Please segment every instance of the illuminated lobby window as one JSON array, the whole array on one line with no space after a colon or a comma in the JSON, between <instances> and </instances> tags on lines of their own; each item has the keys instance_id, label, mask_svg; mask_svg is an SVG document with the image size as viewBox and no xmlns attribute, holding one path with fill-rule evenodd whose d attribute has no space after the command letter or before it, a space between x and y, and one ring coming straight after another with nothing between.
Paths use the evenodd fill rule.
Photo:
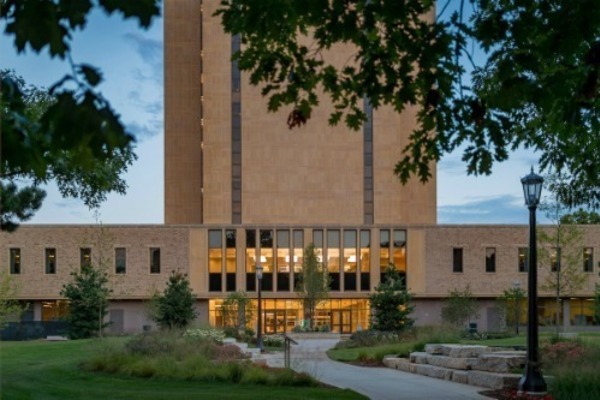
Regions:
<instances>
[{"instance_id":1,"label":"illuminated lobby window","mask_svg":"<svg viewBox=\"0 0 600 400\"><path fill-rule=\"evenodd\" d=\"M67 316L69 311L68 302L64 300L56 300L54 301L42 301L42 321L51 321L64 320Z\"/></svg>"},{"instance_id":2,"label":"illuminated lobby window","mask_svg":"<svg viewBox=\"0 0 600 400\"><path fill-rule=\"evenodd\" d=\"M11 248L10 251L10 274L12 274L17 275L21 273L21 252L19 248Z\"/></svg>"},{"instance_id":3,"label":"illuminated lobby window","mask_svg":"<svg viewBox=\"0 0 600 400\"><path fill-rule=\"evenodd\" d=\"M260 230L260 262L263 267L263 278L261 282L263 291L273 291L274 260L273 237L273 230Z\"/></svg>"}]
</instances>

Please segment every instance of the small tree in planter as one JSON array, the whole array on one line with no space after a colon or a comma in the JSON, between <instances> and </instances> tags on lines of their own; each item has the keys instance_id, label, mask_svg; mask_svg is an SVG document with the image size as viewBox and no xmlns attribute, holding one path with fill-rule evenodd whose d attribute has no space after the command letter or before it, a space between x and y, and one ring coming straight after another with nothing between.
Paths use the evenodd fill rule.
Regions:
<instances>
[{"instance_id":1,"label":"small tree in planter","mask_svg":"<svg viewBox=\"0 0 600 400\"><path fill-rule=\"evenodd\" d=\"M389 266L386 271L385 277L384 281L379 283L375 289L375 292L369 296L373 315L371 325L371 329L380 331L399 332L410 329L415 321L408 316L414 311L414 306L410 304L412 296L407 289L404 280L393 266Z\"/></svg>"},{"instance_id":2,"label":"small tree in planter","mask_svg":"<svg viewBox=\"0 0 600 400\"><path fill-rule=\"evenodd\" d=\"M446 322L457 327L465 327L470 320L478 317L478 306L476 301L473 297L469 285L467 285L464 290L455 289L449 292L449 294L441 311L441 316L444 322Z\"/></svg>"},{"instance_id":3,"label":"small tree in planter","mask_svg":"<svg viewBox=\"0 0 600 400\"><path fill-rule=\"evenodd\" d=\"M241 333L245 332L247 328L247 322L253 320L255 309L251 300L244 291L235 291L237 292L230 293L223 303L221 309L223 320L223 328L233 328L237 333L236 337L241 335Z\"/></svg>"},{"instance_id":4,"label":"small tree in planter","mask_svg":"<svg viewBox=\"0 0 600 400\"><path fill-rule=\"evenodd\" d=\"M297 284L295 289L299 297L302 301L310 322L309 325L311 332L314 327L314 317L317 306L322 302L328 298L330 279L327 268L323 263L319 261L317 252L313 243L310 243L304 250L302 270L299 274Z\"/></svg>"}]
</instances>

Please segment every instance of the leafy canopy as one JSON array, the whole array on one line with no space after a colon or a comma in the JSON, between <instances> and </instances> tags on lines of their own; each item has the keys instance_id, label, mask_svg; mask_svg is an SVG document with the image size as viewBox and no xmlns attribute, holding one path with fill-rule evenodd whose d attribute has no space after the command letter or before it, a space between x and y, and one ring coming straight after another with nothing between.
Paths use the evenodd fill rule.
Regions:
<instances>
[{"instance_id":1,"label":"leafy canopy","mask_svg":"<svg viewBox=\"0 0 600 400\"><path fill-rule=\"evenodd\" d=\"M136 158L133 150L134 138L124 127L117 114L97 89L103 78L101 71L92 65L74 62L71 56L71 42L75 33L85 28L89 14L95 8L110 14L116 12L127 18L134 18L143 29L148 27L153 17L159 14L159 0L120 1L112 0L57 0L53 1L39 0L25 1L7 0L0 2L0 18L5 24L4 34L13 42L19 53L31 50L36 53L47 51L51 58L68 59L72 71L56 82L46 91L26 84L22 78L10 71L1 71L0 124L0 190L3 207L0 213L0 229L15 230L19 222L29 219L43 203L44 193L38 186L52 180L56 182L62 195L82 199L88 207L97 207L110 192L124 193L126 185L119 177Z\"/></svg>"},{"instance_id":2,"label":"leafy canopy","mask_svg":"<svg viewBox=\"0 0 600 400\"><path fill-rule=\"evenodd\" d=\"M478 317L478 308L477 301L473 298L470 286L467 285L463 290L455 289L450 291L441 311L441 316L443 321L457 327L464 326L470 319Z\"/></svg>"},{"instance_id":3,"label":"leafy canopy","mask_svg":"<svg viewBox=\"0 0 600 400\"><path fill-rule=\"evenodd\" d=\"M302 301L310 319L310 328L314 328L314 318L316 309L318 305L328 298L329 294L330 279L326 265L319 261L319 256L315 247L314 243L309 243L304 250L303 257L302 271L297 273L298 279L295 289L298 296Z\"/></svg>"},{"instance_id":4,"label":"leafy canopy","mask_svg":"<svg viewBox=\"0 0 600 400\"><path fill-rule=\"evenodd\" d=\"M506 160L510 151L519 147L530 148L538 152L541 170L561 171L569 176L562 196L568 204L600 205L600 158L592 156L600 150L600 9L596 0L503 0L438 1L438 17L434 17L436 1L430 0L313 0L299 1L277 0L223 0L217 12L226 31L242 36L243 50L234 55L241 70L249 72L251 83L262 87L270 112L291 105L288 123L291 128L306 123L321 95L328 98L334 107L329 122L335 124L342 120L352 129L358 129L365 120L362 101L367 98L374 107L389 106L398 112L417 106L417 125L394 171L403 183L415 174L424 182L431 177L432 162L460 147L469 174L490 174L494 163ZM356 50L343 66L328 61L327 56L338 44L351 44ZM474 48L482 53L482 58L475 55ZM459 7L450 13L451 6Z\"/></svg>"}]
</instances>

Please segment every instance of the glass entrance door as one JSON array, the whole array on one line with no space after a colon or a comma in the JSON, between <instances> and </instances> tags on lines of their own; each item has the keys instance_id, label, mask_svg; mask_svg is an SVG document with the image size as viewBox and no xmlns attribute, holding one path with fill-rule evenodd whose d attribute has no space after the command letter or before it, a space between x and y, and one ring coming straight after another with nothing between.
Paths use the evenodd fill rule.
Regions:
<instances>
[{"instance_id":1,"label":"glass entrance door","mask_svg":"<svg viewBox=\"0 0 600 400\"><path fill-rule=\"evenodd\" d=\"M333 332L346 333L351 333L352 331L351 314L351 310L333 310L331 317L331 326Z\"/></svg>"}]
</instances>

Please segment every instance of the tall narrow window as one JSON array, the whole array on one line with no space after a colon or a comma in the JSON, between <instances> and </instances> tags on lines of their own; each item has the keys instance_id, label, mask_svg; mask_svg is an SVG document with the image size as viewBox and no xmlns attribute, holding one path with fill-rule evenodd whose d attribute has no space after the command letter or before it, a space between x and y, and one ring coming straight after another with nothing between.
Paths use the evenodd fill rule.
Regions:
<instances>
[{"instance_id":1,"label":"tall narrow window","mask_svg":"<svg viewBox=\"0 0 600 400\"><path fill-rule=\"evenodd\" d=\"M237 264L236 241L236 230L225 230L226 254L226 291L231 292L236 290L236 274Z\"/></svg>"},{"instance_id":2,"label":"tall narrow window","mask_svg":"<svg viewBox=\"0 0 600 400\"><path fill-rule=\"evenodd\" d=\"M390 255L390 230L380 230L380 282L383 282L385 279L386 271L390 266L391 262Z\"/></svg>"},{"instance_id":3,"label":"tall narrow window","mask_svg":"<svg viewBox=\"0 0 600 400\"><path fill-rule=\"evenodd\" d=\"M357 255L357 232L354 230L345 230L344 233L343 267L344 279L344 291L357 291L357 268L358 264Z\"/></svg>"},{"instance_id":4,"label":"tall narrow window","mask_svg":"<svg viewBox=\"0 0 600 400\"><path fill-rule=\"evenodd\" d=\"M529 258L529 253L528 248L524 247L520 247L519 249L518 247L518 271L521 272L528 272Z\"/></svg>"},{"instance_id":5,"label":"tall narrow window","mask_svg":"<svg viewBox=\"0 0 600 400\"><path fill-rule=\"evenodd\" d=\"M150 256L150 273L153 274L160 274L161 272L161 259L160 248L150 248L149 252Z\"/></svg>"},{"instance_id":6,"label":"tall narrow window","mask_svg":"<svg viewBox=\"0 0 600 400\"><path fill-rule=\"evenodd\" d=\"M463 271L463 248L453 248L453 272L458 273L462 273Z\"/></svg>"},{"instance_id":7,"label":"tall narrow window","mask_svg":"<svg viewBox=\"0 0 600 400\"><path fill-rule=\"evenodd\" d=\"M122 248L115 248L115 273L118 274L125 274L126 272L126 248L120 247Z\"/></svg>"},{"instance_id":8,"label":"tall narrow window","mask_svg":"<svg viewBox=\"0 0 600 400\"><path fill-rule=\"evenodd\" d=\"M591 247L585 247L583 250L583 268L584 272L593 272L593 248Z\"/></svg>"},{"instance_id":9,"label":"tall narrow window","mask_svg":"<svg viewBox=\"0 0 600 400\"><path fill-rule=\"evenodd\" d=\"M48 274L55 274L57 269L57 262L56 249L54 248L46 248L45 251L45 273Z\"/></svg>"},{"instance_id":10,"label":"tall narrow window","mask_svg":"<svg viewBox=\"0 0 600 400\"><path fill-rule=\"evenodd\" d=\"M245 248L246 256L245 264L246 266L246 291L256 291L256 230L246 230L246 250Z\"/></svg>"},{"instance_id":11,"label":"tall narrow window","mask_svg":"<svg viewBox=\"0 0 600 400\"><path fill-rule=\"evenodd\" d=\"M90 267L91 265L91 248L80 248L80 268L82 269L85 267Z\"/></svg>"},{"instance_id":12,"label":"tall narrow window","mask_svg":"<svg viewBox=\"0 0 600 400\"><path fill-rule=\"evenodd\" d=\"M561 269L560 268L560 264L561 260L560 259L561 253L561 249L556 247L553 247L550 252L550 256L551 270L552 272L556 272Z\"/></svg>"},{"instance_id":13,"label":"tall narrow window","mask_svg":"<svg viewBox=\"0 0 600 400\"><path fill-rule=\"evenodd\" d=\"M290 291L290 273L293 260L290 256L290 232L287 230L278 230L277 233L277 291Z\"/></svg>"},{"instance_id":14,"label":"tall narrow window","mask_svg":"<svg viewBox=\"0 0 600 400\"><path fill-rule=\"evenodd\" d=\"M293 290L297 287L298 280L299 278L299 274L302 270L303 259L304 243L304 234L303 230L293 230L293 265L294 279L294 283Z\"/></svg>"},{"instance_id":15,"label":"tall narrow window","mask_svg":"<svg viewBox=\"0 0 600 400\"><path fill-rule=\"evenodd\" d=\"M406 230L394 230L393 233L392 249L393 253L393 263L396 270L399 271L399 275L403 280L404 284L406 284L407 275L406 254Z\"/></svg>"},{"instance_id":16,"label":"tall narrow window","mask_svg":"<svg viewBox=\"0 0 600 400\"><path fill-rule=\"evenodd\" d=\"M260 261L263 268L262 290L267 291L272 291L273 289L274 258L273 247L273 230L260 230Z\"/></svg>"},{"instance_id":17,"label":"tall narrow window","mask_svg":"<svg viewBox=\"0 0 600 400\"><path fill-rule=\"evenodd\" d=\"M364 224L369 225L374 223L374 214L373 159L373 107L369 99L365 95L364 100L363 109L367 119L363 125L363 220Z\"/></svg>"},{"instance_id":18,"label":"tall narrow window","mask_svg":"<svg viewBox=\"0 0 600 400\"><path fill-rule=\"evenodd\" d=\"M20 248L11 248L10 251L10 274L12 274L17 275L21 273L21 255Z\"/></svg>"},{"instance_id":19,"label":"tall narrow window","mask_svg":"<svg viewBox=\"0 0 600 400\"><path fill-rule=\"evenodd\" d=\"M370 230L361 230L360 235L360 259L361 281L361 285L360 289L363 291L370 291Z\"/></svg>"},{"instance_id":20,"label":"tall narrow window","mask_svg":"<svg viewBox=\"0 0 600 400\"><path fill-rule=\"evenodd\" d=\"M485 271L489 273L493 273L496 272L496 248L492 247L487 247L486 250Z\"/></svg>"},{"instance_id":21,"label":"tall narrow window","mask_svg":"<svg viewBox=\"0 0 600 400\"><path fill-rule=\"evenodd\" d=\"M209 291L214 292L218 292L222 291L222 280L223 260L222 237L222 230L208 230L209 247Z\"/></svg>"},{"instance_id":22,"label":"tall narrow window","mask_svg":"<svg viewBox=\"0 0 600 400\"><path fill-rule=\"evenodd\" d=\"M330 290L335 291L340 291L340 230L327 230L327 255L326 262L327 268L329 272L330 282Z\"/></svg>"}]
</instances>

